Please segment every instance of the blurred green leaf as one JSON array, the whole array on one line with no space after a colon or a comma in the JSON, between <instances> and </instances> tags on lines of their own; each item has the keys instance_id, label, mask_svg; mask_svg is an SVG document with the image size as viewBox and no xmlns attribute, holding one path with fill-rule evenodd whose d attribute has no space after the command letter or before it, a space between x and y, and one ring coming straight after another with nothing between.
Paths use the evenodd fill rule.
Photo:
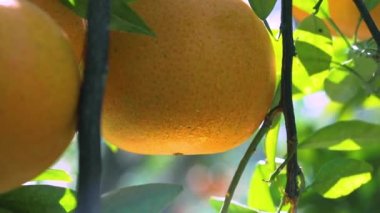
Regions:
<instances>
[{"instance_id":1,"label":"blurred green leaf","mask_svg":"<svg viewBox=\"0 0 380 213\"><path fill-rule=\"evenodd\" d=\"M140 33L146 35L154 36L154 33L138 14L133 11L128 4L134 1L128 0L111 0L111 12L110 29L113 30L128 32L136 33ZM60 0L63 4L73 11L78 15L83 18L87 18L87 10L88 0Z\"/></svg>"},{"instance_id":2,"label":"blurred green leaf","mask_svg":"<svg viewBox=\"0 0 380 213\"><path fill-rule=\"evenodd\" d=\"M86 19L87 17L87 7L89 0L60 0L60 2L74 12L79 16Z\"/></svg>"},{"instance_id":3,"label":"blurred green leaf","mask_svg":"<svg viewBox=\"0 0 380 213\"><path fill-rule=\"evenodd\" d=\"M322 90L324 85L324 82L329 73L328 71L324 71L310 76L309 75L305 68L298 58L296 56L293 61L293 85L303 94L297 94L296 98L301 98L305 95L308 95L318 91Z\"/></svg>"},{"instance_id":4,"label":"blurred green leaf","mask_svg":"<svg viewBox=\"0 0 380 213\"><path fill-rule=\"evenodd\" d=\"M248 198L247 200L248 206L264 211L274 212L276 209L275 201L273 199L270 192L270 186L269 188L270 183L269 183L264 180L269 180L270 176L273 172L271 168L263 161L259 161L256 166L252 177L250 183L248 194Z\"/></svg>"},{"instance_id":5,"label":"blurred green leaf","mask_svg":"<svg viewBox=\"0 0 380 213\"><path fill-rule=\"evenodd\" d=\"M341 121L322 128L317 131L312 135L299 144L299 148L306 148L310 149L323 148L340 151L346 151L359 150L363 148L370 148L374 146L380 146L379 142L380 134L380 125L373 124L357 120L352 120L348 121Z\"/></svg>"},{"instance_id":6,"label":"blurred green leaf","mask_svg":"<svg viewBox=\"0 0 380 213\"><path fill-rule=\"evenodd\" d=\"M361 88L359 81L356 77L346 71L337 68L330 72L330 74L324 83L324 87L327 95L328 95L331 100L338 102L345 103L353 98L358 92Z\"/></svg>"},{"instance_id":7,"label":"blurred green leaf","mask_svg":"<svg viewBox=\"0 0 380 213\"><path fill-rule=\"evenodd\" d=\"M11 212L18 213L43 213L47 212L52 213L66 213L65 208L59 203L66 194L67 189L63 188L46 185L30 185L28 186L23 186L12 191L7 192L0 195L0 205L2 209L7 210Z\"/></svg>"},{"instance_id":8,"label":"blurred green leaf","mask_svg":"<svg viewBox=\"0 0 380 213\"><path fill-rule=\"evenodd\" d=\"M364 101L362 105L364 109L373 109L380 108L380 98L374 95L371 95L367 97Z\"/></svg>"},{"instance_id":9,"label":"blurred green leaf","mask_svg":"<svg viewBox=\"0 0 380 213\"><path fill-rule=\"evenodd\" d=\"M134 186L127 187L113 191L102 196L102 204L101 213L126 213L149 212L158 212L168 205L182 190L182 186L173 184L160 184L150 184Z\"/></svg>"},{"instance_id":10,"label":"blurred green leaf","mask_svg":"<svg viewBox=\"0 0 380 213\"><path fill-rule=\"evenodd\" d=\"M75 209L77 205L76 196L74 192L75 191L69 190L71 189L66 189L64 196L63 196L59 202L61 205L66 211L67 212L71 212Z\"/></svg>"},{"instance_id":11,"label":"blurred green leaf","mask_svg":"<svg viewBox=\"0 0 380 213\"><path fill-rule=\"evenodd\" d=\"M275 162L277 150L278 137L281 121L280 123L281 118L279 115L273 123L274 124L270 130L268 132L265 138L265 149L266 161L268 165L268 167L272 169L272 171L273 173L276 168L276 162Z\"/></svg>"},{"instance_id":12,"label":"blurred green leaf","mask_svg":"<svg viewBox=\"0 0 380 213\"><path fill-rule=\"evenodd\" d=\"M228 211L228 213L256 213L259 212L246 206L235 201L232 201L230 204ZM210 205L218 212L222 207L224 200L224 198L211 197L209 201Z\"/></svg>"},{"instance_id":13,"label":"blurred green leaf","mask_svg":"<svg viewBox=\"0 0 380 213\"><path fill-rule=\"evenodd\" d=\"M370 10L376 7L380 2L380 0L364 0L365 3L368 9Z\"/></svg>"},{"instance_id":14,"label":"blurred green leaf","mask_svg":"<svg viewBox=\"0 0 380 213\"><path fill-rule=\"evenodd\" d=\"M5 209L4 209L0 207L0 213L14 213L12 211Z\"/></svg>"},{"instance_id":15,"label":"blurred green leaf","mask_svg":"<svg viewBox=\"0 0 380 213\"><path fill-rule=\"evenodd\" d=\"M351 159L335 159L323 165L316 176L314 182L309 186L315 190L324 197L327 198L335 199L349 194L364 184L371 180L371 173L373 169L371 165L363 161Z\"/></svg>"},{"instance_id":16,"label":"blurred green leaf","mask_svg":"<svg viewBox=\"0 0 380 213\"><path fill-rule=\"evenodd\" d=\"M369 81L374 75L377 70L378 70L379 66L378 64L373 58L365 56L366 55L354 55L353 57L354 65L354 69L365 81Z\"/></svg>"},{"instance_id":17,"label":"blurred green leaf","mask_svg":"<svg viewBox=\"0 0 380 213\"><path fill-rule=\"evenodd\" d=\"M265 161L259 161L256 165L255 169L250 182L247 201L249 207L260 210L261 211L272 212L276 211L276 204L280 203L283 193L286 180L285 174L285 170L281 171L281 173L277 176L273 182L268 182L265 180L269 180L273 172L273 170L270 165L265 163ZM281 159L277 159L276 165L279 165L284 161ZM286 207L283 208L285 211Z\"/></svg>"},{"instance_id":18,"label":"blurred green leaf","mask_svg":"<svg viewBox=\"0 0 380 213\"><path fill-rule=\"evenodd\" d=\"M276 3L276 0L249 0L249 3L251 7L259 18L263 20L265 20L271 12L273 9Z\"/></svg>"},{"instance_id":19,"label":"blurred green leaf","mask_svg":"<svg viewBox=\"0 0 380 213\"><path fill-rule=\"evenodd\" d=\"M53 169L48 169L37 177L32 180L37 181L58 181L71 182L72 180L70 176L67 172L63 170Z\"/></svg>"}]
</instances>

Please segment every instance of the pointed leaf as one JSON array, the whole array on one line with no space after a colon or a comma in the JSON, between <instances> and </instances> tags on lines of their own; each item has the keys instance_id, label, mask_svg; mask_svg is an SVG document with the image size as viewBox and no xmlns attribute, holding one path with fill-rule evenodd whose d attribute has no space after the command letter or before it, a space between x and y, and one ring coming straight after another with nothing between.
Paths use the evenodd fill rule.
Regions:
<instances>
[{"instance_id":1,"label":"pointed leaf","mask_svg":"<svg viewBox=\"0 0 380 213\"><path fill-rule=\"evenodd\" d=\"M349 194L364 184L371 180L371 173L373 170L372 166L367 163L366 162L352 159L345 159L335 159L329 162L322 166L320 170L316 176L314 182L309 186L315 190L324 197L327 198L335 199Z\"/></svg>"},{"instance_id":2,"label":"pointed leaf","mask_svg":"<svg viewBox=\"0 0 380 213\"><path fill-rule=\"evenodd\" d=\"M249 3L251 7L259 18L263 20L265 20L271 12L273 9L276 3L276 0L249 0Z\"/></svg>"},{"instance_id":3,"label":"pointed leaf","mask_svg":"<svg viewBox=\"0 0 380 213\"><path fill-rule=\"evenodd\" d=\"M65 197L67 189L63 188L46 185L29 185L27 186L23 186L12 191L6 193L0 194L0 205L2 209L7 210L11 212L24 213L40 213L44 212L61 213L66 213L66 209L60 204L61 200Z\"/></svg>"},{"instance_id":4,"label":"pointed leaf","mask_svg":"<svg viewBox=\"0 0 380 213\"><path fill-rule=\"evenodd\" d=\"M357 120L351 120L349 121L341 121L325 127L317 131L312 135L303 141L299 146L299 148L326 148L331 150L344 151L355 150L359 150L363 148L370 148L374 146L379 146L380 130L380 125L365 122Z\"/></svg>"},{"instance_id":5,"label":"pointed leaf","mask_svg":"<svg viewBox=\"0 0 380 213\"><path fill-rule=\"evenodd\" d=\"M128 4L133 1L129 0L111 0L111 12L110 29L120 31L128 32L139 33L147 35L154 35L154 33L143 20L139 15L132 10ZM89 0L59 0L67 7L83 18L87 18L87 7Z\"/></svg>"},{"instance_id":6,"label":"pointed leaf","mask_svg":"<svg viewBox=\"0 0 380 213\"><path fill-rule=\"evenodd\" d=\"M142 185L128 187L116 190L106 194L102 195L102 204L101 213L125 213L148 212L159 212L171 202L182 190L182 186L173 184L148 184Z\"/></svg>"},{"instance_id":7,"label":"pointed leaf","mask_svg":"<svg viewBox=\"0 0 380 213\"><path fill-rule=\"evenodd\" d=\"M303 64L310 75L318 73L325 70L329 68L331 60L331 55L328 54L323 50L309 43L300 41L297 41L295 44L297 50L297 54Z\"/></svg>"},{"instance_id":8,"label":"pointed leaf","mask_svg":"<svg viewBox=\"0 0 380 213\"><path fill-rule=\"evenodd\" d=\"M112 3L112 9L111 18L110 29L115 30L129 32L142 33L142 34L154 36L155 35L154 33L143 20L144 19L140 18L138 14L133 11L125 0L113 0Z\"/></svg>"}]
</instances>

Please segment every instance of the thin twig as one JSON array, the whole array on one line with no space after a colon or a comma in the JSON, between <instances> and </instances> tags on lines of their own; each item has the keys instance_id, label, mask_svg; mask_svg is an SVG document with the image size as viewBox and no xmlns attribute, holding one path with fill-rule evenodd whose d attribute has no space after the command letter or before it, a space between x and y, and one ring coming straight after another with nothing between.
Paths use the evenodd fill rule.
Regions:
<instances>
[{"instance_id":1,"label":"thin twig","mask_svg":"<svg viewBox=\"0 0 380 213\"><path fill-rule=\"evenodd\" d=\"M377 45L378 49L379 52L380 50L380 32L370 14L367 8L362 0L353 0L360 13L370 32Z\"/></svg>"},{"instance_id":2,"label":"thin twig","mask_svg":"<svg viewBox=\"0 0 380 213\"><path fill-rule=\"evenodd\" d=\"M293 37L292 14L292 0L282 0L281 19L281 29L283 37L283 52L281 76L281 100L280 102L285 120L285 124L287 136L287 153L295 153L290 158L287 167L287 181L285 189L286 200L291 203L291 212L296 212L299 193L298 182L299 169L300 170L297 159L297 135L294 112L292 97L292 66L293 58L295 54L295 50Z\"/></svg>"},{"instance_id":3,"label":"thin twig","mask_svg":"<svg viewBox=\"0 0 380 213\"><path fill-rule=\"evenodd\" d=\"M78 205L76 211L78 213L98 213L100 210L100 186L101 168L100 145L101 138L100 131L100 122L101 108L107 72L108 46L108 32L107 28L109 21L109 17L110 5L109 0L90 0L88 7L88 27L87 36L84 78L83 84L81 90L79 112L79 121L78 125L79 133L79 175L78 179L77 196Z\"/></svg>"},{"instance_id":4,"label":"thin twig","mask_svg":"<svg viewBox=\"0 0 380 213\"><path fill-rule=\"evenodd\" d=\"M319 9L321 5L323 2L323 0L319 0L315 5L313 8L315 10L313 14L316 15L319 11Z\"/></svg>"},{"instance_id":5,"label":"thin twig","mask_svg":"<svg viewBox=\"0 0 380 213\"><path fill-rule=\"evenodd\" d=\"M274 119L281 111L280 107L275 107L267 114L263 123L261 127L251 142L246 152L240 162L231 182L226 195L225 198L223 205L220 211L220 213L227 213L230 204L235 190L243 173L248 162L250 158L255 151L257 147L257 146L263 137L269 130L272 125Z\"/></svg>"}]
</instances>

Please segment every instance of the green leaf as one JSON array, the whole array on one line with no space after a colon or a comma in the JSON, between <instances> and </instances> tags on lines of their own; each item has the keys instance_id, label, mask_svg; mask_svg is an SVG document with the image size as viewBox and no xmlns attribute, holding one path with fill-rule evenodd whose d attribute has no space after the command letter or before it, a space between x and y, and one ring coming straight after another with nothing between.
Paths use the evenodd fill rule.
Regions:
<instances>
[{"instance_id":1,"label":"green leaf","mask_svg":"<svg viewBox=\"0 0 380 213\"><path fill-rule=\"evenodd\" d=\"M311 15L304 19L303 21L298 24L297 29L298 30L309 32L315 35L307 35L305 36L309 36L305 39L308 40L312 39L316 41L317 43L319 39L323 39L325 40L322 42L328 43L331 47L332 43L332 40L331 42L332 37L331 34L324 21L319 18L315 16ZM322 38L318 37L320 36L324 37ZM309 42L314 43L314 41Z\"/></svg>"},{"instance_id":2,"label":"green leaf","mask_svg":"<svg viewBox=\"0 0 380 213\"><path fill-rule=\"evenodd\" d=\"M365 81L369 81L374 75L377 71L379 67L378 63L376 62L374 58L368 57L364 55L354 55L353 57L354 65L354 69Z\"/></svg>"},{"instance_id":3,"label":"green leaf","mask_svg":"<svg viewBox=\"0 0 380 213\"><path fill-rule=\"evenodd\" d=\"M259 18L263 20L265 20L269 15L273 9L276 3L276 0L249 0L249 3L251 7Z\"/></svg>"},{"instance_id":4,"label":"green leaf","mask_svg":"<svg viewBox=\"0 0 380 213\"><path fill-rule=\"evenodd\" d=\"M89 0L60 0L60 2L71 10L79 16L85 19L87 18L87 7Z\"/></svg>"},{"instance_id":5,"label":"green leaf","mask_svg":"<svg viewBox=\"0 0 380 213\"><path fill-rule=\"evenodd\" d=\"M324 197L327 198L335 199L349 194L371 180L371 173L373 169L372 166L367 163L366 162L352 159L335 159L322 166L320 170L316 176L314 182L309 186L315 190Z\"/></svg>"},{"instance_id":6,"label":"green leaf","mask_svg":"<svg viewBox=\"0 0 380 213\"><path fill-rule=\"evenodd\" d=\"M345 103L352 99L359 92L361 88L360 84L357 78L351 74L346 71L341 70L340 68L337 68L330 72L330 74L324 83L324 87L327 95L328 95L331 100L338 102Z\"/></svg>"},{"instance_id":7,"label":"green leaf","mask_svg":"<svg viewBox=\"0 0 380 213\"><path fill-rule=\"evenodd\" d=\"M66 207L64 208L60 203L62 199L66 199L65 196L68 190L64 188L45 185L30 185L28 186L23 186L12 191L6 193L0 194L0 205L2 209L7 210L11 212L18 213L41 213L45 212L58 213L66 213Z\"/></svg>"},{"instance_id":8,"label":"green leaf","mask_svg":"<svg viewBox=\"0 0 380 213\"><path fill-rule=\"evenodd\" d=\"M269 130L265 138L265 149L266 161L270 169L271 167L273 173L276 168L276 164L275 159L276 159L277 147L278 137L281 121L280 123L281 118L279 115L274 122L274 126Z\"/></svg>"},{"instance_id":9,"label":"green leaf","mask_svg":"<svg viewBox=\"0 0 380 213\"><path fill-rule=\"evenodd\" d=\"M329 69L332 58L332 44L331 35L327 27L322 20L314 16L310 16L305 19L299 24L297 29L294 34L296 51L297 55L304 66L310 75L312 75L323 71Z\"/></svg>"},{"instance_id":10,"label":"green leaf","mask_svg":"<svg viewBox=\"0 0 380 213\"><path fill-rule=\"evenodd\" d=\"M303 141L299 146L299 148L309 148L307 149L326 148L332 150L342 151L359 150L363 148L370 148L374 146L379 146L380 130L380 125L373 124L357 120L352 120L348 121L341 121L325 127L317 131L312 135Z\"/></svg>"},{"instance_id":11,"label":"green leaf","mask_svg":"<svg viewBox=\"0 0 380 213\"><path fill-rule=\"evenodd\" d=\"M380 2L380 0L364 0L365 3L368 9L371 10L375 8Z\"/></svg>"},{"instance_id":12,"label":"green leaf","mask_svg":"<svg viewBox=\"0 0 380 213\"><path fill-rule=\"evenodd\" d=\"M32 180L37 181L47 181L45 180L52 181L58 181L71 182L72 180L70 176L67 172L63 170L53 169L48 169L37 177Z\"/></svg>"},{"instance_id":13,"label":"green leaf","mask_svg":"<svg viewBox=\"0 0 380 213\"><path fill-rule=\"evenodd\" d=\"M309 43L304 42L300 41L295 42L295 46L297 50L297 54L300 59L300 60L310 75L316 74L329 68L331 60L331 55L328 54L323 50Z\"/></svg>"},{"instance_id":14,"label":"green leaf","mask_svg":"<svg viewBox=\"0 0 380 213\"><path fill-rule=\"evenodd\" d=\"M228 213L256 213L259 212L246 206L235 201L232 201L230 204L228 211ZM222 207L224 200L224 198L211 197L209 201L210 205L218 212Z\"/></svg>"},{"instance_id":15,"label":"green leaf","mask_svg":"<svg viewBox=\"0 0 380 213\"><path fill-rule=\"evenodd\" d=\"M143 20L143 19L138 16L138 14L133 11L129 6L125 0L113 0L111 8L112 8L111 18L110 29L115 30L129 32L141 33L142 34L153 36L155 35L154 33Z\"/></svg>"},{"instance_id":16,"label":"green leaf","mask_svg":"<svg viewBox=\"0 0 380 213\"><path fill-rule=\"evenodd\" d=\"M71 189L66 189L64 196L63 196L59 202L61 205L66 211L67 212L71 212L75 209L77 205L76 196L74 192L75 191L69 190Z\"/></svg>"},{"instance_id":17,"label":"green leaf","mask_svg":"<svg viewBox=\"0 0 380 213\"><path fill-rule=\"evenodd\" d=\"M142 185L127 187L113 191L102 196L102 202L101 213L126 213L149 212L158 212L168 205L182 190L182 186L171 184L145 184L147 185Z\"/></svg>"},{"instance_id":18,"label":"green leaf","mask_svg":"<svg viewBox=\"0 0 380 213\"><path fill-rule=\"evenodd\" d=\"M128 32L137 33L153 36L155 35L154 33L138 14L133 11L128 4L134 1L128 0L111 0L111 12L110 29L113 30ZM86 19L87 17L87 10L88 0L60 0L63 4L73 11L78 15Z\"/></svg>"},{"instance_id":19,"label":"green leaf","mask_svg":"<svg viewBox=\"0 0 380 213\"><path fill-rule=\"evenodd\" d=\"M309 75L302 63L300 62L299 58L295 57L293 61L293 85L301 92L302 92L301 96L311 94L322 89L323 89L323 84L326 78L326 76L330 73L327 71L322 72L309 76Z\"/></svg>"},{"instance_id":20,"label":"green leaf","mask_svg":"<svg viewBox=\"0 0 380 213\"><path fill-rule=\"evenodd\" d=\"M272 212L276 211L276 203L280 203L285 184L286 179L285 174L285 169L276 177L274 181L270 183L265 180L269 180L273 172L273 170L270 165L265 163L265 161L259 161L256 166L250 182L247 201L249 207L260 210L261 211ZM281 159L277 159L276 165L279 165L284 161ZM286 210L286 207L282 208Z\"/></svg>"}]
</instances>

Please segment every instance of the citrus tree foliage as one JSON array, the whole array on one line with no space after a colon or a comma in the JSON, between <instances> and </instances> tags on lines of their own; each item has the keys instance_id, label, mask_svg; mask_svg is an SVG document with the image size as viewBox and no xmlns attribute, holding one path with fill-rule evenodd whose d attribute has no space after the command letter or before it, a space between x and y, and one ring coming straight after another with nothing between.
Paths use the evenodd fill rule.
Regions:
<instances>
[{"instance_id":1,"label":"citrus tree foliage","mask_svg":"<svg viewBox=\"0 0 380 213\"><path fill-rule=\"evenodd\" d=\"M299 160L305 176L305 185L301 190L300 208L307 212L367 212L376 211L376 204L375 197L379 197L379 191L374 189L379 187L380 183L378 176L378 164L380 160L376 155L380 150L380 124L379 120L380 106L380 61L375 42L371 39L358 41L353 38L342 36L336 36L335 29L328 28L326 20L330 19L328 1L324 0L316 15L314 7L318 0L294 0L294 5L310 14L296 23L294 33L296 52L293 62L293 91L296 107L296 117L299 133ZM253 210L268 212L277 212L284 192L284 177L281 172L273 182L266 182L275 170L275 160L278 155L276 146L278 142L284 142L284 136L278 132L284 126L281 122L274 125L264 140L266 159L259 161L252 175L251 183L248 193L247 206L242 210L233 212L254 212ZM254 10L262 19L267 17L259 14L267 14L268 8L273 6L271 1L252 1L251 6L256 7ZM278 64L281 64L281 42L273 39ZM368 8L373 9L380 1L366 1ZM317 116L309 114L308 110L313 111L319 111ZM360 203L366 198L366 205ZM281 210L287 210L286 204ZM359 23L351 23L354 27Z\"/></svg>"}]
</instances>

